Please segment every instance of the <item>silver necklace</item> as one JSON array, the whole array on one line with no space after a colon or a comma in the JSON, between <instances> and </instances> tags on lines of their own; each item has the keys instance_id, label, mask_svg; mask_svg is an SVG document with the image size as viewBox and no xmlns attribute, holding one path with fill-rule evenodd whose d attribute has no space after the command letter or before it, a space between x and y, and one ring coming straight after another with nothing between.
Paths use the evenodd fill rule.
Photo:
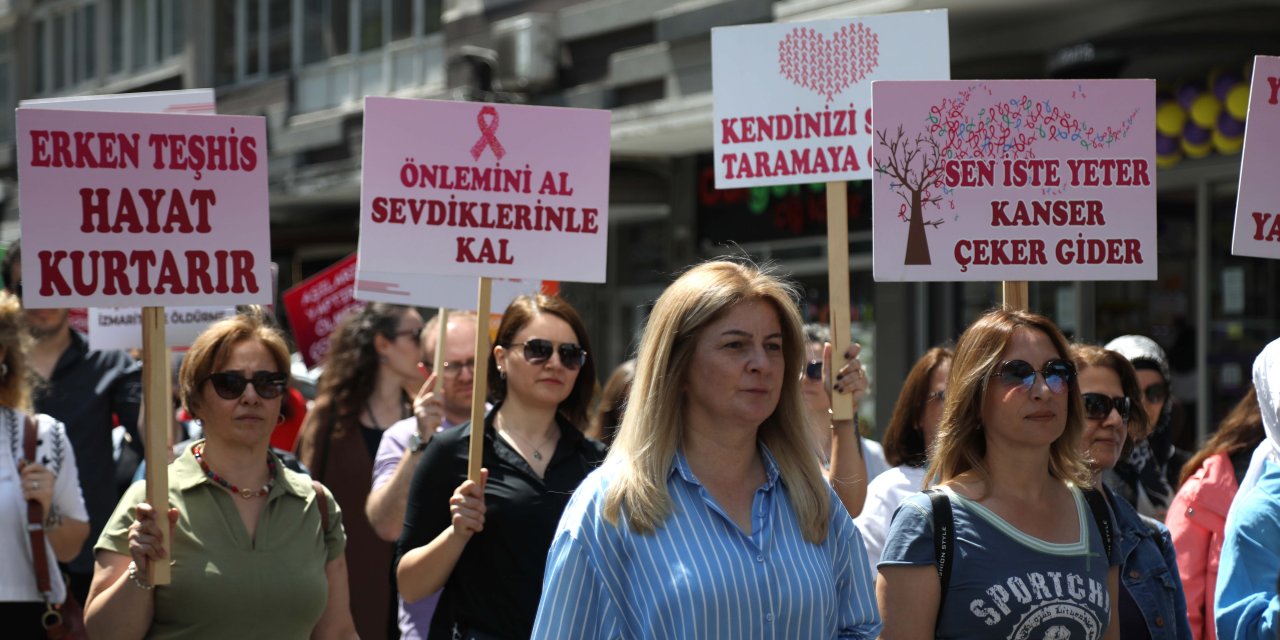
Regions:
<instances>
[{"instance_id":1,"label":"silver necklace","mask_svg":"<svg viewBox=\"0 0 1280 640\"><path fill-rule=\"evenodd\" d=\"M554 437L557 431L553 430L549 436L537 447L529 447L528 443L521 438L516 433L502 427L501 423L495 420L495 426L500 433L504 435L509 439L516 440L516 444L533 449L532 457L536 460L541 461L544 457L540 451L541 447L547 445Z\"/></svg>"}]
</instances>

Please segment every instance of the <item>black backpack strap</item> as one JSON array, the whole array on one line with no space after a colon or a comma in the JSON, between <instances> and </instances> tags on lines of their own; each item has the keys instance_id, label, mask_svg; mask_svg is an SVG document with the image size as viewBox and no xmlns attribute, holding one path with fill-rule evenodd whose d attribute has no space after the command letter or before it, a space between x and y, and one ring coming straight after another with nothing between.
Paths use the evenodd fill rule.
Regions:
<instances>
[{"instance_id":1,"label":"black backpack strap","mask_svg":"<svg viewBox=\"0 0 1280 640\"><path fill-rule=\"evenodd\" d=\"M940 596L938 608L938 617L941 617L949 585L955 544L954 517L949 497L943 490L935 487L925 491L931 503L934 533L934 542L935 558L940 584Z\"/></svg>"},{"instance_id":2,"label":"black backpack strap","mask_svg":"<svg viewBox=\"0 0 1280 640\"><path fill-rule=\"evenodd\" d=\"M1094 489L1084 490L1084 495L1090 507L1096 525L1102 538L1107 558L1111 559L1113 547L1113 535L1111 514L1105 498L1100 490Z\"/></svg>"}]
</instances>

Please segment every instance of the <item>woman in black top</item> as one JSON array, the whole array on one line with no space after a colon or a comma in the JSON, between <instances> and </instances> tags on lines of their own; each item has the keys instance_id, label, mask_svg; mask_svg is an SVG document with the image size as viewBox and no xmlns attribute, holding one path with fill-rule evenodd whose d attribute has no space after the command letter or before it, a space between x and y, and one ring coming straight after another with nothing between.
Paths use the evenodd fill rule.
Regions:
<instances>
[{"instance_id":1,"label":"woman in black top","mask_svg":"<svg viewBox=\"0 0 1280 640\"><path fill-rule=\"evenodd\" d=\"M406 511L406 523L398 543L397 577L401 596L410 603L444 588L431 623L430 638L529 638L538 606L547 553L561 514L577 485L605 458L604 446L581 435L596 379L585 327L576 311L559 297L519 297L505 311L488 364L492 399L496 403L485 419L482 483L467 481L469 424L437 435L431 440L414 475Z\"/></svg>"}]
</instances>

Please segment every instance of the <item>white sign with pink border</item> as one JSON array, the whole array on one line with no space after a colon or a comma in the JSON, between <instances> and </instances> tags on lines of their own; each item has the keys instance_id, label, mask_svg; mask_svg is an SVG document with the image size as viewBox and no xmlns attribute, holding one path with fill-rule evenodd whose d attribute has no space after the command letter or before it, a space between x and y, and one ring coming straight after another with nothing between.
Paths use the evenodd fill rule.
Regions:
<instances>
[{"instance_id":1,"label":"white sign with pink border","mask_svg":"<svg viewBox=\"0 0 1280 640\"><path fill-rule=\"evenodd\" d=\"M16 117L23 253L24 305L30 308L149 306L215 306L271 302L272 280L270 268L265 120L261 117L122 113L19 108Z\"/></svg>"},{"instance_id":2,"label":"white sign with pink border","mask_svg":"<svg viewBox=\"0 0 1280 640\"><path fill-rule=\"evenodd\" d=\"M476 103L368 97L365 102L364 147L357 281L379 281L365 274L389 273L589 282L605 281L608 221L610 115L608 111ZM435 301L415 300L417 304L440 306Z\"/></svg>"},{"instance_id":3,"label":"white sign with pink border","mask_svg":"<svg viewBox=\"0 0 1280 640\"><path fill-rule=\"evenodd\" d=\"M1254 60L1253 75L1249 99L1232 247L1232 254L1246 256L1280 259L1280 182L1275 177L1276 166L1280 166L1280 57L1256 56Z\"/></svg>"},{"instance_id":4,"label":"white sign with pink border","mask_svg":"<svg viewBox=\"0 0 1280 640\"><path fill-rule=\"evenodd\" d=\"M1156 279L1155 84L1153 80L1018 80L1012 81L879 82L874 85L875 133L873 195L873 275L877 281L1120 280Z\"/></svg>"},{"instance_id":5,"label":"white sign with pink border","mask_svg":"<svg viewBox=\"0 0 1280 640\"><path fill-rule=\"evenodd\" d=\"M712 29L713 137L716 187L720 189L767 185L862 180L871 178L871 83L876 80L944 80L950 78L949 41L946 10L881 14L847 19L724 27Z\"/></svg>"}]
</instances>

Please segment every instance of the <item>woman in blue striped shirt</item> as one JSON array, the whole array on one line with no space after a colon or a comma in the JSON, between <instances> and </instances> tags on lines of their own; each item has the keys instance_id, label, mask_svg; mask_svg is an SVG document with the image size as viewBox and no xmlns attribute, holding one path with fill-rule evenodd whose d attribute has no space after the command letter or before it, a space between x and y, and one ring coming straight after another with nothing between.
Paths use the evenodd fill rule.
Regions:
<instances>
[{"instance_id":1,"label":"woman in blue striped shirt","mask_svg":"<svg viewBox=\"0 0 1280 640\"><path fill-rule=\"evenodd\" d=\"M792 287L751 265L717 260L694 267L672 284L656 302L640 345L637 368L624 420L604 467L590 475L575 493L561 520L550 553L533 638L873 638L880 630L871 574L857 529L816 465L799 386L806 345Z\"/></svg>"}]
</instances>

